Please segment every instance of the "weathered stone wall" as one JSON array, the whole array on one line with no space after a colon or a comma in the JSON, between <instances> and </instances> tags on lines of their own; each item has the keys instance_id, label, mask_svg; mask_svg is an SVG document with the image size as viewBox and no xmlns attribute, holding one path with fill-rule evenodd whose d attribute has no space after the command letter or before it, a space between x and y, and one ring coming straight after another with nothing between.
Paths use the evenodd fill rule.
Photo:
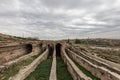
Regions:
<instances>
[{"instance_id":1,"label":"weathered stone wall","mask_svg":"<svg viewBox=\"0 0 120 80\"><path fill-rule=\"evenodd\" d=\"M48 55L48 49L44 52L36 59L30 64L24 68L20 70L18 74L17 74L13 77L12 77L8 80L24 80L30 73L34 71L37 66L44 60L47 59Z\"/></svg>"},{"instance_id":2,"label":"weathered stone wall","mask_svg":"<svg viewBox=\"0 0 120 80\"><path fill-rule=\"evenodd\" d=\"M78 51L77 49L71 48L69 49L71 50L78 54L82 57L83 57L94 64L98 65L99 66L104 67L108 69L113 72L118 73L116 74L120 74L120 65L116 63L114 63L110 61L106 60L96 56L94 56L89 53L82 51Z\"/></svg>"},{"instance_id":3,"label":"weathered stone wall","mask_svg":"<svg viewBox=\"0 0 120 80\"><path fill-rule=\"evenodd\" d=\"M26 45L22 45L10 46L4 47L0 47L0 65L14 59L29 53L33 50L31 49L30 51L29 46L26 46L29 44L24 44ZM32 48L32 45L31 46Z\"/></svg>"},{"instance_id":4,"label":"weathered stone wall","mask_svg":"<svg viewBox=\"0 0 120 80\"><path fill-rule=\"evenodd\" d=\"M72 76L74 80L92 80L92 79L88 77L83 73L82 73L72 60L68 57L65 51L65 47L62 47L62 51L61 56L64 61L67 65L68 70Z\"/></svg>"},{"instance_id":5,"label":"weathered stone wall","mask_svg":"<svg viewBox=\"0 0 120 80\"><path fill-rule=\"evenodd\" d=\"M56 71L56 50L54 46L53 58L53 60L51 70L49 80L57 80Z\"/></svg>"},{"instance_id":6,"label":"weathered stone wall","mask_svg":"<svg viewBox=\"0 0 120 80\"><path fill-rule=\"evenodd\" d=\"M89 59L86 59L69 50L67 50L67 52L70 58L76 62L80 65L82 66L89 71L94 75L98 77L102 80L120 80L120 75L113 72L112 72L106 68L96 65L90 62Z\"/></svg>"},{"instance_id":7,"label":"weathered stone wall","mask_svg":"<svg viewBox=\"0 0 120 80\"><path fill-rule=\"evenodd\" d=\"M15 59L3 64L3 65L0 66L0 72L4 72L4 70L6 70L8 68L12 67L13 65L17 65L18 63L31 57L32 56L43 53L46 49L46 45L39 46L39 44L33 44L33 48L31 53L24 55L16 59Z\"/></svg>"}]
</instances>

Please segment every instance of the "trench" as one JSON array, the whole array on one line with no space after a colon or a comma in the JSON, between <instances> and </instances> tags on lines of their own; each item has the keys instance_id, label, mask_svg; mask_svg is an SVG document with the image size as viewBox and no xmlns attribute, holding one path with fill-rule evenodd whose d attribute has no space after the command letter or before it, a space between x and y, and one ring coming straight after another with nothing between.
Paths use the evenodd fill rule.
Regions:
<instances>
[{"instance_id":1,"label":"trench","mask_svg":"<svg viewBox=\"0 0 120 80\"><path fill-rule=\"evenodd\" d=\"M24 80L49 80L50 73L52 64L53 58L52 59L54 49L53 45L49 44L48 45L48 52L49 54L46 60L42 61L36 68L32 73L31 72L29 76L26 76L28 77Z\"/></svg>"},{"instance_id":2,"label":"trench","mask_svg":"<svg viewBox=\"0 0 120 80\"><path fill-rule=\"evenodd\" d=\"M61 57L61 49L62 45L59 43L57 43L55 47L56 51L57 63L57 80L73 80L73 79L67 68L67 66L64 62Z\"/></svg>"},{"instance_id":3,"label":"trench","mask_svg":"<svg viewBox=\"0 0 120 80\"><path fill-rule=\"evenodd\" d=\"M48 59L40 63L35 70L36 71L34 71L24 80L49 80L50 72L52 64L52 58L48 58Z\"/></svg>"},{"instance_id":4,"label":"trench","mask_svg":"<svg viewBox=\"0 0 120 80\"><path fill-rule=\"evenodd\" d=\"M89 71L85 69L85 68L78 64L79 63L74 62L81 71L87 76L93 79L94 80L101 80L101 79L95 76Z\"/></svg>"},{"instance_id":5,"label":"trench","mask_svg":"<svg viewBox=\"0 0 120 80\"><path fill-rule=\"evenodd\" d=\"M73 80L73 79L67 68L67 66L61 58L58 59L57 57L57 80Z\"/></svg>"},{"instance_id":6,"label":"trench","mask_svg":"<svg viewBox=\"0 0 120 80\"><path fill-rule=\"evenodd\" d=\"M87 76L93 79L94 80L101 80L101 79L94 75L89 71L86 69L81 65L80 65L72 59L72 60L81 71ZM74 50L72 50L74 53L80 56L82 55L77 54ZM68 53L67 49L66 52ZM70 57L69 54L68 56ZM70 50L71 50L71 49L70 48Z\"/></svg>"},{"instance_id":7,"label":"trench","mask_svg":"<svg viewBox=\"0 0 120 80\"><path fill-rule=\"evenodd\" d=\"M19 45L6 47L0 48L3 50L1 51L0 52L0 65L4 64L5 63L20 57L27 54L31 53L33 48L32 49L32 44L27 44L23 45Z\"/></svg>"},{"instance_id":8,"label":"trench","mask_svg":"<svg viewBox=\"0 0 120 80\"><path fill-rule=\"evenodd\" d=\"M29 58L18 63L13 65L8 68L7 68L3 71L0 73L0 80L7 80L12 76L16 75L22 67L26 66L33 62L40 54L38 54L33 56L32 56Z\"/></svg>"}]
</instances>

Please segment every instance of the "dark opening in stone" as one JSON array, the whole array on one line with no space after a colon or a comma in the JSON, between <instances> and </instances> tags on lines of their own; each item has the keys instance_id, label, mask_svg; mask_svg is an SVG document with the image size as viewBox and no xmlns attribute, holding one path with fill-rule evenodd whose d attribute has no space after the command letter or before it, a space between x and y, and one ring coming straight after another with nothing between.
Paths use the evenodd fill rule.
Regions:
<instances>
[{"instance_id":1,"label":"dark opening in stone","mask_svg":"<svg viewBox=\"0 0 120 80\"><path fill-rule=\"evenodd\" d=\"M39 45L40 49L41 48L43 44L41 42Z\"/></svg>"},{"instance_id":2,"label":"dark opening in stone","mask_svg":"<svg viewBox=\"0 0 120 80\"><path fill-rule=\"evenodd\" d=\"M48 44L49 56L52 56L53 54L54 49L52 45Z\"/></svg>"},{"instance_id":3,"label":"dark opening in stone","mask_svg":"<svg viewBox=\"0 0 120 80\"><path fill-rule=\"evenodd\" d=\"M27 52L25 53L29 53L32 52L32 44L27 44L25 45L26 47Z\"/></svg>"},{"instance_id":4,"label":"dark opening in stone","mask_svg":"<svg viewBox=\"0 0 120 80\"><path fill-rule=\"evenodd\" d=\"M55 47L56 47L56 55L57 57L61 57L61 44L59 43L57 43Z\"/></svg>"}]
</instances>

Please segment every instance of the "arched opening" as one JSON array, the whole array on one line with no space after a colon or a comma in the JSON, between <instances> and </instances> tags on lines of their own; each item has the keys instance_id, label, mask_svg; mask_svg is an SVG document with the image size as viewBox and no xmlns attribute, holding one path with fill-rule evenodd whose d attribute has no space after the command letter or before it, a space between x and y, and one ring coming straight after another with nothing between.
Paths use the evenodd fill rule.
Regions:
<instances>
[{"instance_id":1,"label":"arched opening","mask_svg":"<svg viewBox=\"0 0 120 80\"><path fill-rule=\"evenodd\" d=\"M40 49L41 48L43 44L41 42L39 45Z\"/></svg>"},{"instance_id":2,"label":"arched opening","mask_svg":"<svg viewBox=\"0 0 120 80\"><path fill-rule=\"evenodd\" d=\"M25 45L27 52L25 53L29 53L32 52L32 44L27 44Z\"/></svg>"},{"instance_id":3,"label":"arched opening","mask_svg":"<svg viewBox=\"0 0 120 80\"><path fill-rule=\"evenodd\" d=\"M56 45L56 55L57 57L61 57L61 45L62 44L58 43Z\"/></svg>"},{"instance_id":4,"label":"arched opening","mask_svg":"<svg viewBox=\"0 0 120 80\"><path fill-rule=\"evenodd\" d=\"M54 49L52 45L48 44L49 56L52 56L53 54Z\"/></svg>"}]
</instances>

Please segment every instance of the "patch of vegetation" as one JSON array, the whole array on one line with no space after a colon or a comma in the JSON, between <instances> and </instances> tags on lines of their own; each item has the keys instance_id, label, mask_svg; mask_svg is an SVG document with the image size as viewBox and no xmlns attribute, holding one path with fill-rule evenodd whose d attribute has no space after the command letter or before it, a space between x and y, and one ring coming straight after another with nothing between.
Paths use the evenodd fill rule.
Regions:
<instances>
[{"instance_id":1,"label":"patch of vegetation","mask_svg":"<svg viewBox=\"0 0 120 80\"><path fill-rule=\"evenodd\" d=\"M82 72L87 76L93 79L94 80L100 80L100 78L98 78L91 73L91 72L87 70L83 67L77 63L75 61L75 63Z\"/></svg>"},{"instance_id":2,"label":"patch of vegetation","mask_svg":"<svg viewBox=\"0 0 120 80\"><path fill-rule=\"evenodd\" d=\"M97 54L98 56L107 60L109 60L116 63L120 63L120 51L112 50L110 50L106 49L108 50L98 49L89 49L90 52L94 54Z\"/></svg>"},{"instance_id":3,"label":"patch of vegetation","mask_svg":"<svg viewBox=\"0 0 120 80\"><path fill-rule=\"evenodd\" d=\"M3 39L0 35L0 41L3 41Z\"/></svg>"},{"instance_id":4,"label":"patch of vegetation","mask_svg":"<svg viewBox=\"0 0 120 80\"><path fill-rule=\"evenodd\" d=\"M71 75L70 74L67 69L67 65L64 63L62 59L57 59L57 80L73 80Z\"/></svg>"},{"instance_id":5,"label":"patch of vegetation","mask_svg":"<svg viewBox=\"0 0 120 80\"><path fill-rule=\"evenodd\" d=\"M24 80L49 80L50 73L52 64L52 59L51 58L46 60L42 62L41 62L35 70L36 71L34 71Z\"/></svg>"},{"instance_id":6,"label":"patch of vegetation","mask_svg":"<svg viewBox=\"0 0 120 80\"><path fill-rule=\"evenodd\" d=\"M22 61L17 64L12 66L12 67L9 68L4 70L4 71L0 73L0 80L7 80L12 76L13 76L18 73L21 68L28 65L38 57L40 55L37 55L33 56L28 59Z\"/></svg>"},{"instance_id":7,"label":"patch of vegetation","mask_svg":"<svg viewBox=\"0 0 120 80\"><path fill-rule=\"evenodd\" d=\"M120 54L118 56L120 59Z\"/></svg>"},{"instance_id":8,"label":"patch of vegetation","mask_svg":"<svg viewBox=\"0 0 120 80\"><path fill-rule=\"evenodd\" d=\"M120 47L120 40L116 40L106 39L76 39L75 42L75 44L79 44L90 45L96 46L107 47L107 46L112 47Z\"/></svg>"}]
</instances>

